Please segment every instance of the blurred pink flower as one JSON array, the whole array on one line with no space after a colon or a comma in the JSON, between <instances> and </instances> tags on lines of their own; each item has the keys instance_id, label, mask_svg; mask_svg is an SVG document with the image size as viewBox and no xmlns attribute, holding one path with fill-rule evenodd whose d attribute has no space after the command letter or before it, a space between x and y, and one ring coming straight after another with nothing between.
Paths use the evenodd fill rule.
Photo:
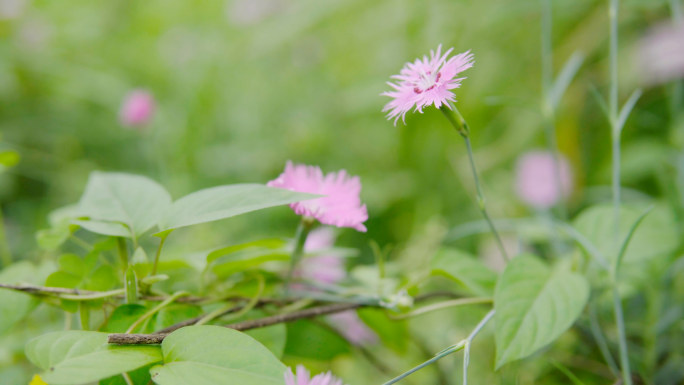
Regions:
<instances>
[{"instance_id":1,"label":"blurred pink flower","mask_svg":"<svg viewBox=\"0 0 684 385\"><path fill-rule=\"evenodd\" d=\"M344 279L346 272L342 258L332 255L319 254L308 258L298 266L295 275L308 280L329 284L335 284ZM308 236L305 245L305 252L312 253L327 249L333 246L335 236L333 230L329 228L322 228L312 231Z\"/></svg>"},{"instance_id":2,"label":"blurred pink flower","mask_svg":"<svg viewBox=\"0 0 684 385\"><path fill-rule=\"evenodd\" d=\"M126 126L141 126L147 124L151 119L154 113L155 107L155 102L153 96L148 91L139 89L129 92L124 99L119 114L120 123Z\"/></svg>"},{"instance_id":3,"label":"blurred pink flower","mask_svg":"<svg viewBox=\"0 0 684 385\"><path fill-rule=\"evenodd\" d=\"M521 156L518 160L516 167L516 189L517 193L522 200L533 207L540 208L547 208L551 207L557 203L561 197L561 192L558 191L558 181L560 181L562 193L562 196L569 196L573 187L572 175L569 163L562 155L559 160L559 167L555 166L554 158L551 153L544 151L532 151ZM557 172L560 172L559 178L555 176Z\"/></svg>"},{"instance_id":4,"label":"blurred pink flower","mask_svg":"<svg viewBox=\"0 0 684 385\"><path fill-rule=\"evenodd\" d=\"M378 342L378 335L372 330L361 320L356 311L352 310L330 315L328 319L333 326L351 343L358 346L363 345L374 344Z\"/></svg>"},{"instance_id":5,"label":"blurred pink flower","mask_svg":"<svg viewBox=\"0 0 684 385\"><path fill-rule=\"evenodd\" d=\"M296 376L289 367L284 375L285 381L285 385L343 385L342 380L335 377L329 372L319 374L311 378L308 370L302 365L297 365L296 372Z\"/></svg>"},{"instance_id":6,"label":"blurred pink flower","mask_svg":"<svg viewBox=\"0 0 684 385\"><path fill-rule=\"evenodd\" d=\"M449 90L459 88L464 77L456 78L459 73L473 67L473 55L468 51L447 59L453 48L448 49L442 56L440 44L436 52L431 50L429 60L426 55L421 59L417 59L412 63L406 63L398 75L391 76L397 83L387 82L395 90L381 93L394 99L383 107L383 112L388 112L387 119L394 119L395 126L400 116L405 123L405 114L415 106L415 111L421 112L424 107L432 105L439 109L442 104L449 106L448 101L455 101L455 94Z\"/></svg>"},{"instance_id":7,"label":"blurred pink flower","mask_svg":"<svg viewBox=\"0 0 684 385\"><path fill-rule=\"evenodd\" d=\"M649 83L661 83L680 78L684 78L684 25L664 24L651 29L641 41L639 45L638 54L638 60L640 63L640 72L644 74L645 80Z\"/></svg>"},{"instance_id":8,"label":"blurred pink flower","mask_svg":"<svg viewBox=\"0 0 684 385\"><path fill-rule=\"evenodd\" d=\"M320 254L307 258L299 264L294 275L305 280L329 284L336 284L345 278L346 272L342 258L334 255ZM351 343L355 345L373 344L378 342L378 336L360 319L355 310L330 315L328 319L335 329ZM334 245L335 235L333 230L329 228L315 229L310 233L305 244L305 252L314 253L328 249ZM304 285L294 284L294 288L304 288Z\"/></svg>"},{"instance_id":9,"label":"blurred pink flower","mask_svg":"<svg viewBox=\"0 0 684 385\"><path fill-rule=\"evenodd\" d=\"M345 170L324 175L319 167L300 165L296 165L288 160L284 172L276 179L268 182L267 186L282 188L300 192L324 195L320 198L294 203L290 205L296 214L314 218L322 223L339 227L350 227L362 232L367 231L363 223L368 218L366 206L361 204L360 198L361 184L359 177L348 175Z\"/></svg>"}]
</instances>

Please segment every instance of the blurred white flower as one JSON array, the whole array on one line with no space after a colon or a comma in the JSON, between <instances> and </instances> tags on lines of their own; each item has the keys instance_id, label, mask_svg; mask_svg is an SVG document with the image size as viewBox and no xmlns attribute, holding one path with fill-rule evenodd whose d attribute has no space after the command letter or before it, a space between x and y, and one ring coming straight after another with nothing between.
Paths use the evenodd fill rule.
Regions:
<instances>
[{"instance_id":1,"label":"blurred white flower","mask_svg":"<svg viewBox=\"0 0 684 385\"><path fill-rule=\"evenodd\" d=\"M0 20L5 20L16 19L20 17L24 12L28 4L27 0L0 0Z\"/></svg>"}]
</instances>

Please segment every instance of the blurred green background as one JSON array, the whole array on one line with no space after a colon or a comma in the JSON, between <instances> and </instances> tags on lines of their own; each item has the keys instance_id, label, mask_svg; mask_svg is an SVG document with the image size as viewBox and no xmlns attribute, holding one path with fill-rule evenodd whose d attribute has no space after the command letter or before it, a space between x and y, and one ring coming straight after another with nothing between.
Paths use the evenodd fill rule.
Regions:
<instances>
[{"instance_id":1,"label":"blurred green background","mask_svg":"<svg viewBox=\"0 0 684 385\"><path fill-rule=\"evenodd\" d=\"M35 242L35 230L48 227L48 212L78 200L91 170L120 171L147 175L164 185L176 198L203 187L244 182L264 183L278 176L287 160L321 166L325 172L343 169L360 176L369 213L368 234L341 230L339 245L362 249L354 264L372 263L369 240L392 248L391 256L427 257L455 226L481 219L474 201L474 188L461 139L434 108L407 116L407 124L394 125L382 113L389 77L407 63L441 45L475 53L475 63L457 93L458 107L471 125L476 160L481 172L491 214L496 218L524 217L536 214L515 195L513 170L517 158L526 151L545 147L541 101L540 4L539 0L377 0L308 0L146 1L112 0L88 1L0 0L0 148L18 151L20 162L0 175L0 202L13 258L38 260L44 255ZM571 215L591 203L610 200L609 125L592 90L606 96L608 80L608 29L607 0L553 0L554 73L575 52L583 53L585 61L561 102L556 120L560 151L572 162L575 186L568 208ZM625 128L623 151L623 183L635 192L625 199L641 199L637 191L655 197L667 196L675 158L684 140L682 119L670 105L672 85L648 87ZM284 207L178 232L167 252L180 254L268 236L293 236L298 218ZM639 41L650 28L672 18L668 0L622 0L620 12L620 101L644 80L637 62ZM117 119L123 98L133 89L146 89L154 96L157 106L152 122L142 127L124 127ZM488 236L460 239L457 244L478 254L495 253ZM353 364L342 357L336 367L350 383L371 383L354 376ZM443 335L425 337L426 352L443 349ZM454 313L472 326L481 314ZM473 366L491 369L491 362L473 359ZM396 372L409 368L410 358L391 369ZM423 319L426 325L445 321L439 316ZM480 349L482 357L491 357L492 346Z\"/></svg>"}]
</instances>

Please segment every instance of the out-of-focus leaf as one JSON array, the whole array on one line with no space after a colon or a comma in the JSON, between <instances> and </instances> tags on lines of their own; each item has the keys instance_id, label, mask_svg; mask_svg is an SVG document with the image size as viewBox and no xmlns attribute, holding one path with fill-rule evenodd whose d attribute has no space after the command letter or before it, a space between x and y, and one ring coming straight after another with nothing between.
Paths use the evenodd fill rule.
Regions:
<instances>
[{"instance_id":1,"label":"out-of-focus leaf","mask_svg":"<svg viewBox=\"0 0 684 385\"><path fill-rule=\"evenodd\" d=\"M312 358L320 360L330 360L339 354L346 353L350 351L349 343L342 337L336 333L316 323L306 320L301 320L287 324L287 340L285 350L285 355L306 358Z\"/></svg>"},{"instance_id":2,"label":"out-of-focus leaf","mask_svg":"<svg viewBox=\"0 0 684 385\"><path fill-rule=\"evenodd\" d=\"M643 213L644 208L628 207L623 206L620 211L619 237L614 237L614 220L612 205L598 205L587 208L578 215L574 221L574 227L592 243L608 260L614 260L618 253L620 245L630 230L632 226ZM657 207L644 219L642 224L635 231L623 258L623 264L627 265L642 262L651 258L664 255L673 251L677 246L679 241L674 220L671 212L662 207Z\"/></svg>"},{"instance_id":3,"label":"out-of-focus leaf","mask_svg":"<svg viewBox=\"0 0 684 385\"><path fill-rule=\"evenodd\" d=\"M295 192L289 190L269 187L257 184L236 184L214 187L198 191L185 196L174 202L159 225L162 230L168 230L227 218L249 212L319 197L318 195Z\"/></svg>"},{"instance_id":4,"label":"out-of-focus leaf","mask_svg":"<svg viewBox=\"0 0 684 385\"><path fill-rule=\"evenodd\" d=\"M131 325L134 322L149 310L145 306L138 304L125 304L119 306L113 311L106 324L103 330L104 332L119 333L125 332Z\"/></svg>"},{"instance_id":5,"label":"out-of-focus leaf","mask_svg":"<svg viewBox=\"0 0 684 385\"><path fill-rule=\"evenodd\" d=\"M76 385L85 384L107 378L120 373L128 372L149 364L161 361L162 357L160 348L156 346L111 346L107 344L107 333L83 331L61 331L46 334L35 338L28 342L26 349L26 355L33 364L47 371L40 376L50 385Z\"/></svg>"},{"instance_id":6,"label":"out-of-focus leaf","mask_svg":"<svg viewBox=\"0 0 684 385\"><path fill-rule=\"evenodd\" d=\"M131 237L131 232L124 225L120 223L103 221L95 220L74 220L70 222L94 233L110 236L127 237Z\"/></svg>"},{"instance_id":7,"label":"out-of-focus leaf","mask_svg":"<svg viewBox=\"0 0 684 385\"><path fill-rule=\"evenodd\" d=\"M78 204L80 213L92 220L119 223L125 224L132 233L128 235L138 237L158 223L160 219L169 208L171 204L171 198L167 191L159 184L145 177L131 174L115 173L93 172L90 176L84 192ZM101 230L103 227L94 227Z\"/></svg>"},{"instance_id":8,"label":"out-of-focus leaf","mask_svg":"<svg viewBox=\"0 0 684 385\"><path fill-rule=\"evenodd\" d=\"M458 249L441 249L434 257L432 261L432 273L443 275L462 284L467 290L476 295L485 296L492 296L497 278L497 274L485 266L482 262L466 253L459 250Z\"/></svg>"}]
</instances>

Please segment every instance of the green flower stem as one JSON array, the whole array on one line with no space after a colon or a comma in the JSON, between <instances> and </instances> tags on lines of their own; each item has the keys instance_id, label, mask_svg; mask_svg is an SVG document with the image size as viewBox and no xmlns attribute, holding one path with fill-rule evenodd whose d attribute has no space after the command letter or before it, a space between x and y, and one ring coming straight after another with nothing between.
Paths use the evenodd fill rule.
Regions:
<instances>
[{"instance_id":1,"label":"green flower stem","mask_svg":"<svg viewBox=\"0 0 684 385\"><path fill-rule=\"evenodd\" d=\"M457 352L461 350L465 347L465 340L455 345L453 345L446 349L438 353L432 358L413 368L406 372L383 384L384 385L390 385L395 383L401 380L415 372L429 365L452 353Z\"/></svg>"},{"instance_id":2,"label":"green flower stem","mask_svg":"<svg viewBox=\"0 0 684 385\"><path fill-rule=\"evenodd\" d=\"M559 193L558 207L561 220L566 218L567 213L566 202L566 198L563 193L563 189L561 177L560 155L557 141L555 121L555 112L551 100L551 94L553 82L553 56L551 36L552 36L552 13L551 0L542 0L541 41L541 46L542 88L543 92L542 101L542 112L547 144L548 149L552 156L554 164L554 182Z\"/></svg>"},{"instance_id":3,"label":"green flower stem","mask_svg":"<svg viewBox=\"0 0 684 385\"><path fill-rule=\"evenodd\" d=\"M619 376L620 374L619 369L611 353L606 340L601 330L600 325L597 318L595 306L591 304L589 306L589 316L591 331L594 338L604 359L604 360L614 375Z\"/></svg>"},{"instance_id":4,"label":"green flower stem","mask_svg":"<svg viewBox=\"0 0 684 385\"><path fill-rule=\"evenodd\" d=\"M12 258L6 236L6 232L4 224L4 218L2 213L2 209L0 206L0 261L3 267L9 266L12 262Z\"/></svg>"},{"instance_id":5,"label":"green flower stem","mask_svg":"<svg viewBox=\"0 0 684 385\"><path fill-rule=\"evenodd\" d=\"M284 283L286 296L289 296L289 285L293 277L294 272L297 265L301 259L304 253L304 248L307 237L312 228L314 223L314 219L309 217L303 216L296 232L295 239L295 246L291 256L289 269Z\"/></svg>"},{"instance_id":6,"label":"green flower stem","mask_svg":"<svg viewBox=\"0 0 684 385\"><path fill-rule=\"evenodd\" d=\"M125 333L128 334L132 333L132 332L146 320L152 316L165 307L174 302L177 298L190 295L190 293L183 291L179 291L170 296L165 300L144 314L139 318L129 327Z\"/></svg>"},{"instance_id":7,"label":"green flower stem","mask_svg":"<svg viewBox=\"0 0 684 385\"><path fill-rule=\"evenodd\" d=\"M156 234L160 239L160 243L156 253L155 256L152 269L150 275L156 275L157 270L158 266L158 263L161 253L163 247L166 239L171 232L173 230L168 230L157 234Z\"/></svg>"},{"instance_id":8,"label":"green flower stem","mask_svg":"<svg viewBox=\"0 0 684 385\"><path fill-rule=\"evenodd\" d=\"M476 327L471 333L466 340L464 350L463 373L463 385L467 385L467 375L468 371L469 361L470 346L473 340L486 324L492 319L495 314L495 310L491 310L480 322Z\"/></svg>"},{"instance_id":9,"label":"green flower stem","mask_svg":"<svg viewBox=\"0 0 684 385\"><path fill-rule=\"evenodd\" d=\"M491 310L478 324L466 339L439 352L432 358L387 382L382 385L390 385L395 383L415 372L427 366L452 353L465 349L464 362L464 385L467 385L467 370L469 362L469 347L473 340L486 324L493 318L495 311Z\"/></svg>"},{"instance_id":10,"label":"green flower stem","mask_svg":"<svg viewBox=\"0 0 684 385\"><path fill-rule=\"evenodd\" d=\"M239 318L253 309L258 304L265 287L265 281L262 275L257 275L258 285L257 293L250 300L247 304L238 311L227 316L224 320L231 320ZM230 303L208 314L195 323L195 325L203 325L220 316L226 314L226 312L235 307L234 303Z\"/></svg>"},{"instance_id":11,"label":"green flower stem","mask_svg":"<svg viewBox=\"0 0 684 385\"><path fill-rule=\"evenodd\" d=\"M390 315L389 318L395 320L399 320L411 318L420 315L434 311L443 309L448 308L468 305L475 304L489 304L493 303L493 298L461 298L452 300L440 302L422 307L406 314L402 314L395 316Z\"/></svg>"},{"instance_id":12,"label":"green flower stem","mask_svg":"<svg viewBox=\"0 0 684 385\"><path fill-rule=\"evenodd\" d=\"M469 129L468 124L455 106L451 106L451 110L448 106L443 105L440 109L451 124L464 139L468 155L468 157L476 188L478 207L487 223L496 240L497 244L506 263L509 259L500 236L495 227L486 209L486 202L479 178L475 163L469 135Z\"/></svg>"},{"instance_id":13,"label":"green flower stem","mask_svg":"<svg viewBox=\"0 0 684 385\"><path fill-rule=\"evenodd\" d=\"M125 275L128 265L128 255L125 238L121 237L117 237L117 248L120 259L122 264L124 275Z\"/></svg>"},{"instance_id":14,"label":"green flower stem","mask_svg":"<svg viewBox=\"0 0 684 385\"><path fill-rule=\"evenodd\" d=\"M620 208L620 147L621 127L619 127L618 106L618 24L617 20L619 0L610 0L609 11L610 45L609 50L610 74L609 112L611 125L612 159L612 181L613 203L614 235L615 245L619 240ZM622 305L618 289L617 260L612 281L613 306L618 332L618 336L622 381L624 385L632 385L632 381L623 315Z\"/></svg>"}]
</instances>

